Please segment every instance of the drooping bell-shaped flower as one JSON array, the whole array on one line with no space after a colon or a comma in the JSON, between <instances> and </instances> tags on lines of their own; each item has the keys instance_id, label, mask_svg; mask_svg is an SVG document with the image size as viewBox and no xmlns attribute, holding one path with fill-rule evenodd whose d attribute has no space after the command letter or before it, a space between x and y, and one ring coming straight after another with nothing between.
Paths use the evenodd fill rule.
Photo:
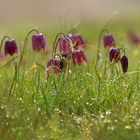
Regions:
<instances>
[{"instance_id":1,"label":"drooping bell-shaped flower","mask_svg":"<svg viewBox=\"0 0 140 140\"><path fill-rule=\"evenodd\" d=\"M120 59L123 72L123 73L127 72L128 66L128 59L125 55L120 58L122 59Z\"/></svg>"},{"instance_id":2,"label":"drooping bell-shaped flower","mask_svg":"<svg viewBox=\"0 0 140 140\"><path fill-rule=\"evenodd\" d=\"M83 36L78 34L79 35L75 35L74 38L75 46L77 46L79 48L83 49L87 46L86 43L85 38L84 40Z\"/></svg>"},{"instance_id":3,"label":"drooping bell-shaped flower","mask_svg":"<svg viewBox=\"0 0 140 140\"><path fill-rule=\"evenodd\" d=\"M32 38L32 46L34 51L39 52L42 50L42 49L47 51L46 44L47 46L46 39L45 35L41 34L35 34L37 35L33 35Z\"/></svg>"},{"instance_id":4,"label":"drooping bell-shaped flower","mask_svg":"<svg viewBox=\"0 0 140 140\"><path fill-rule=\"evenodd\" d=\"M65 64L62 58L62 60L52 59L50 59L47 65L46 71L49 75L51 69L53 69L55 74L58 75L65 66Z\"/></svg>"},{"instance_id":5,"label":"drooping bell-shaped flower","mask_svg":"<svg viewBox=\"0 0 140 140\"><path fill-rule=\"evenodd\" d=\"M87 64L88 63L86 55L85 56L84 51L80 50L76 50L78 49L72 51L72 60L74 64L78 64L81 65L82 63Z\"/></svg>"},{"instance_id":6,"label":"drooping bell-shaped flower","mask_svg":"<svg viewBox=\"0 0 140 140\"><path fill-rule=\"evenodd\" d=\"M114 37L110 34L106 35L105 34L103 41L104 39L104 47L107 48L115 47L116 45Z\"/></svg>"},{"instance_id":7,"label":"drooping bell-shaped flower","mask_svg":"<svg viewBox=\"0 0 140 140\"><path fill-rule=\"evenodd\" d=\"M13 55L18 53L18 50L17 45L15 40L7 40L6 42L5 40L5 44L4 48L5 52L5 56L9 55L8 54L12 56L13 56Z\"/></svg>"},{"instance_id":8,"label":"drooping bell-shaped flower","mask_svg":"<svg viewBox=\"0 0 140 140\"><path fill-rule=\"evenodd\" d=\"M70 50L71 43L72 43L70 39L67 37L63 38L60 38L59 41L59 49L62 56L67 57L68 54Z\"/></svg>"},{"instance_id":9,"label":"drooping bell-shaped flower","mask_svg":"<svg viewBox=\"0 0 140 140\"><path fill-rule=\"evenodd\" d=\"M113 61L114 62L118 62L119 61L121 56L120 53L120 49L116 48L111 48L109 51L109 56L111 63Z\"/></svg>"}]
</instances>

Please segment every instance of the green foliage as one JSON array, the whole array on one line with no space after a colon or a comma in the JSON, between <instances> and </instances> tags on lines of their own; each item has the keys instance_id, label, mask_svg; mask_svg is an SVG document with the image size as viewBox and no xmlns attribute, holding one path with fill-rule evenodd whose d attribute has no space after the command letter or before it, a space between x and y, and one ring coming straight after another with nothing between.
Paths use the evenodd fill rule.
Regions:
<instances>
[{"instance_id":1,"label":"green foliage","mask_svg":"<svg viewBox=\"0 0 140 140\"><path fill-rule=\"evenodd\" d=\"M140 77L138 60L140 59L135 53L136 50L139 54L139 48L134 48L125 40L127 45L125 45L129 60L129 73L123 74L118 63L117 66L117 70L112 75L109 70L104 73L104 62L107 57L102 57L98 67L94 66L92 59L95 54L97 42L93 37L88 34L88 30L91 34L91 25L87 26L87 31L83 29L85 25L83 23L79 30L84 33L87 39L89 38L89 47L86 51L90 63L86 66L82 66L70 67L69 74L67 78L62 74L55 77L52 72L47 82L47 77L45 72L39 65L33 66L32 51L27 51L24 61L27 64L21 67L20 75L16 81L16 85L13 94L9 97L9 91L14 75L14 67L12 63L8 64L4 69L0 69L0 139L5 140L27 140L31 139L36 140L83 140L87 139L104 140L140 140L140 92ZM49 55L41 53L35 55L35 62L39 63L45 67L49 56ZM94 48L91 43L91 39L95 41ZM51 49L51 42L49 41L49 46ZM1 66L7 62L1 62ZM21 41L19 33L19 42ZM104 49L102 49L102 54L104 53ZM121 36L115 35L119 38ZM120 40L118 40L118 45L120 42ZM95 37L97 38L98 33Z\"/></svg>"}]
</instances>

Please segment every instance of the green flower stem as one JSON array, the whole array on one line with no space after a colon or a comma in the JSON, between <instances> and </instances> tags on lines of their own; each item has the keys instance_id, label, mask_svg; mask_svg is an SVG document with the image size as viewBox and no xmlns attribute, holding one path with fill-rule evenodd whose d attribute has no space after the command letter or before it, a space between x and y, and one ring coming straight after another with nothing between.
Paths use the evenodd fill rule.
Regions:
<instances>
[{"instance_id":1,"label":"green flower stem","mask_svg":"<svg viewBox=\"0 0 140 140\"><path fill-rule=\"evenodd\" d=\"M18 68L18 72L20 67L25 51L27 46L27 42L29 37L32 32L37 32L35 33L39 34L39 31L36 29L32 29L27 35L24 42L23 48L20 59L18 65L17 70Z\"/></svg>"}]
</instances>

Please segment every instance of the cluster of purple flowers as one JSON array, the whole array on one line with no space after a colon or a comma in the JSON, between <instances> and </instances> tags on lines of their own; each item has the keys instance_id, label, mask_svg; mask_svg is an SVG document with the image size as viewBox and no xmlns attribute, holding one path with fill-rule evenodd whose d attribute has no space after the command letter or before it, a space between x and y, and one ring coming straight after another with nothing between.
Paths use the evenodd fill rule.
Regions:
<instances>
[{"instance_id":1,"label":"cluster of purple flowers","mask_svg":"<svg viewBox=\"0 0 140 140\"><path fill-rule=\"evenodd\" d=\"M122 69L124 73L127 72L128 66L128 59L126 55L125 56L125 52L124 49L120 48L118 48L116 47L116 43L114 37L110 34L108 34L104 36L104 47L109 49L109 56L110 62L115 63L120 62L122 67ZM122 56L121 51L123 51L123 55Z\"/></svg>"},{"instance_id":2,"label":"cluster of purple flowers","mask_svg":"<svg viewBox=\"0 0 140 140\"><path fill-rule=\"evenodd\" d=\"M86 43L86 42L82 36L83 35L76 34L78 35L73 35L69 34L67 35L62 37L62 36L58 38L57 44L53 50L54 51L53 54L52 58L49 60L47 65L46 72L49 73L52 67L54 69L54 73L57 74L59 74L66 65L66 61L72 60L73 64L76 64L81 65L82 63L87 64L88 62L86 56L84 52L84 48L87 46ZM48 51L46 39L46 36L42 34L41 34L36 30L31 30L31 32L29 32L29 34L33 31L34 31L38 32L32 36L32 46L33 50L37 53L41 51L42 50ZM11 40L10 37L6 36L5 36L2 41L2 43L6 39L4 47L4 54L5 58L8 54L12 56L13 56L16 54L18 54L19 50L17 46L17 44L15 40ZM59 53L56 54L55 50L56 50L58 46L59 50ZM56 59L56 55L60 56L60 60ZM24 51L21 55L21 57L23 57L22 54L24 54ZM23 48L23 52L24 50L26 48ZM2 44L0 45L2 46ZM3 56L2 54L1 56ZM22 58L21 59L22 61Z\"/></svg>"},{"instance_id":3,"label":"cluster of purple flowers","mask_svg":"<svg viewBox=\"0 0 140 140\"><path fill-rule=\"evenodd\" d=\"M72 61L74 65L79 64L77 65L86 64L88 63L88 61L84 51L87 46L87 44L85 40L82 35L78 34L66 34L68 35L63 34L63 36L59 36L59 34L58 34L55 41L56 41L54 47L53 45L52 56L50 59L47 64L46 71L49 75L51 69L53 69L55 74L57 75L62 72L63 69L66 68L70 61ZM110 62L116 63L119 62L121 63L122 69L124 73L127 72L128 66L128 59L125 53L124 49L116 47L116 43L114 37L110 34L106 34L103 39L104 41L104 47L108 49L109 49L109 56ZM32 35L32 47L35 53L36 52L37 53L41 51L42 50L48 51L47 45L46 36L40 33L36 30L32 30L37 32L36 34ZM6 57L8 54L12 56L15 54L18 54L19 50L17 46L17 44L15 40L11 40L10 38L6 36L2 41L4 41L4 39L8 39L5 41L4 48L4 56ZM55 56L59 56L59 60L57 57ZM121 52L123 52L123 56L122 54ZM57 49L58 47L58 51Z\"/></svg>"},{"instance_id":4,"label":"cluster of purple flowers","mask_svg":"<svg viewBox=\"0 0 140 140\"><path fill-rule=\"evenodd\" d=\"M64 35L62 38L62 36L58 38L58 42L56 47L55 45L56 49L57 47L59 48L59 52L60 60L55 59L56 53L55 51L54 54L53 58L50 59L47 65L47 67L46 71L49 73L51 68L53 68L55 73L55 74L59 74L62 70L64 68L65 68L68 63L68 61L72 60L72 61L74 65L76 64L81 65L82 63L86 64L88 63L87 58L84 52L84 48L88 45L86 45L86 41L84 39L81 35L77 35L67 34L69 35Z\"/></svg>"}]
</instances>

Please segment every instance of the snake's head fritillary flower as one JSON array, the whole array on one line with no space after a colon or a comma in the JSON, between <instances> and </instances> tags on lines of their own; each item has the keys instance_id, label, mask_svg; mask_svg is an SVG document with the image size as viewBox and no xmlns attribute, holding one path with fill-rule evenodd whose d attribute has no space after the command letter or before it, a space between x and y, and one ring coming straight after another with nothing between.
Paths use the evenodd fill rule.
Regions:
<instances>
[{"instance_id":1,"label":"snake's head fritillary flower","mask_svg":"<svg viewBox=\"0 0 140 140\"><path fill-rule=\"evenodd\" d=\"M5 52L5 56L9 55L8 54L12 56L13 56L13 55L18 53L18 49L17 44L15 40L8 40L6 41L5 42L5 47L4 45Z\"/></svg>"},{"instance_id":2,"label":"snake's head fritillary flower","mask_svg":"<svg viewBox=\"0 0 140 140\"><path fill-rule=\"evenodd\" d=\"M128 60L127 56L123 55L125 56L120 57L122 58L120 59L123 72L123 73L127 72L128 66Z\"/></svg>"},{"instance_id":3,"label":"snake's head fritillary flower","mask_svg":"<svg viewBox=\"0 0 140 140\"><path fill-rule=\"evenodd\" d=\"M88 63L86 55L85 55L83 50L76 50L78 49L72 51L72 60L74 64L78 64L81 65L82 63L87 64Z\"/></svg>"},{"instance_id":4,"label":"snake's head fritillary flower","mask_svg":"<svg viewBox=\"0 0 140 140\"><path fill-rule=\"evenodd\" d=\"M111 63L112 61L117 63L120 59L121 55L120 54L120 49L116 48L111 48L109 52L109 56Z\"/></svg>"},{"instance_id":5,"label":"snake's head fritillary flower","mask_svg":"<svg viewBox=\"0 0 140 140\"><path fill-rule=\"evenodd\" d=\"M86 42L82 35L75 35L74 38L75 42L75 46L77 46L79 48L83 49L87 46L86 43Z\"/></svg>"},{"instance_id":6,"label":"snake's head fritillary flower","mask_svg":"<svg viewBox=\"0 0 140 140\"><path fill-rule=\"evenodd\" d=\"M32 46L34 51L39 52L42 50L42 49L47 51L46 44L47 46L46 39L45 35L41 34L35 34L37 35L33 35L32 38Z\"/></svg>"},{"instance_id":7,"label":"snake's head fritillary flower","mask_svg":"<svg viewBox=\"0 0 140 140\"><path fill-rule=\"evenodd\" d=\"M47 65L46 71L49 75L51 69L53 69L55 74L58 75L62 70L65 66L65 63L62 58L62 60L52 59L50 59Z\"/></svg>"},{"instance_id":8,"label":"snake's head fritillary flower","mask_svg":"<svg viewBox=\"0 0 140 140\"><path fill-rule=\"evenodd\" d=\"M67 57L68 54L70 50L71 43L72 43L70 39L67 37L63 38L60 38L59 41L59 48L60 52L63 57Z\"/></svg>"},{"instance_id":9,"label":"snake's head fritillary flower","mask_svg":"<svg viewBox=\"0 0 140 140\"><path fill-rule=\"evenodd\" d=\"M116 45L114 37L110 34L106 35L104 37L104 47L107 48L115 47Z\"/></svg>"}]
</instances>

